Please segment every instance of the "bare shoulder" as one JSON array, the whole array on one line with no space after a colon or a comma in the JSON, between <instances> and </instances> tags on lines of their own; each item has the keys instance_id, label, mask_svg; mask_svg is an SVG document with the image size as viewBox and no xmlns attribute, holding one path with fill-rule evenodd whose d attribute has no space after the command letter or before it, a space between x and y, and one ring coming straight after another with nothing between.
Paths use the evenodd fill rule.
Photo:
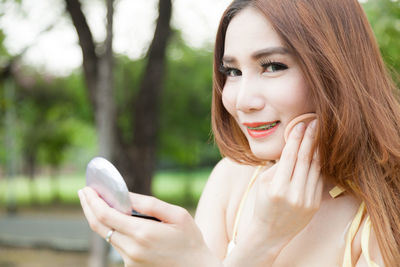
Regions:
<instances>
[{"instance_id":1,"label":"bare shoulder","mask_svg":"<svg viewBox=\"0 0 400 267\"><path fill-rule=\"evenodd\" d=\"M227 157L221 159L215 167L210 177L210 178L219 180L222 179L230 179L233 175L233 177L244 173L248 173L250 171L254 169L254 167L247 165L241 164Z\"/></svg>"},{"instance_id":2,"label":"bare shoulder","mask_svg":"<svg viewBox=\"0 0 400 267\"><path fill-rule=\"evenodd\" d=\"M229 198L229 195L238 188L242 188L242 184L247 184L251 176L254 171L255 167L238 163L233 160L229 158L225 157L216 165L211 174L207 183L207 187L212 187L216 188L219 192L224 194L225 196Z\"/></svg>"},{"instance_id":3,"label":"bare shoulder","mask_svg":"<svg viewBox=\"0 0 400 267\"><path fill-rule=\"evenodd\" d=\"M231 213L232 199L236 199L237 192L240 187L240 184L245 184L249 181L247 178L254 168L250 166L242 165L228 158L223 158L214 168L210 175L202 194L196 211L195 220L203 235L205 242L212 251L222 259L224 258L229 240L227 224L227 214Z\"/></svg>"},{"instance_id":4,"label":"bare shoulder","mask_svg":"<svg viewBox=\"0 0 400 267\"><path fill-rule=\"evenodd\" d=\"M219 196L219 200L223 202L224 207L227 203L229 196L232 191L232 189L236 187L235 184L237 181L236 177L241 176L248 171L248 166L240 164L236 162L229 158L222 158L217 164L212 171L208 179L202 195L206 197L210 195L216 194Z\"/></svg>"}]
</instances>

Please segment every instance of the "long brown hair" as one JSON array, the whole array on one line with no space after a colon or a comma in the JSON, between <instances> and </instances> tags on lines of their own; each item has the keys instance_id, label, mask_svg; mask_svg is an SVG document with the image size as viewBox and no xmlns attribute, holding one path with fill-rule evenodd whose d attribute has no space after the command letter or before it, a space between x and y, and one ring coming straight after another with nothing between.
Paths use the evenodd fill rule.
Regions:
<instances>
[{"instance_id":1,"label":"long brown hair","mask_svg":"<svg viewBox=\"0 0 400 267\"><path fill-rule=\"evenodd\" d=\"M319 149L323 176L344 187L357 198L364 201L371 219L386 266L396 266L400 260L400 106L395 94L398 90L385 66L371 28L364 12L357 0L235 0L224 13L219 26L215 46L212 114L212 123L215 139L222 154L242 163L251 164L261 164L260 160L252 154L246 139L234 120L223 106L221 95L226 78L217 70L222 63L226 30L231 19L245 7L251 6L264 14L279 35L283 43L297 59L316 105L316 111L319 121L317 133L317 145Z\"/></svg>"}]
</instances>

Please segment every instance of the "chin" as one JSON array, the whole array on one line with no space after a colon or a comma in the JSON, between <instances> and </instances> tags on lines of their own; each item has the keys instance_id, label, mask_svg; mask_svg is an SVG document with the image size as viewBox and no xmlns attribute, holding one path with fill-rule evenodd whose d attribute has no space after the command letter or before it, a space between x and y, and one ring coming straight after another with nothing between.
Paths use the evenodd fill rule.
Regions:
<instances>
[{"instance_id":1,"label":"chin","mask_svg":"<svg viewBox=\"0 0 400 267\"><path fill-rule=\"evenodd\" d=\"M250 144L250 146L251 150L255 157L262 160L266 161L271 160L279 160L283 149L283 146L280 144L269 145L265 144L266 145L260 144Z\"/></svg>"}]
</instances>

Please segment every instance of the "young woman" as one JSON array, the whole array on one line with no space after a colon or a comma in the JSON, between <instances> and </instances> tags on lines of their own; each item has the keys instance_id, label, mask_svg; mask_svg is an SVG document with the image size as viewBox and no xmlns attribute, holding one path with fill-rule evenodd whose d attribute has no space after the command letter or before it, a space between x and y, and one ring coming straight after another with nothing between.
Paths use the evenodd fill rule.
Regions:
<instances>
[{"instance_id":1,"label":"young woman","mask_svg":"<svg viewBox=\"0 0 400 267\"><path fill-rule=\"evenodd\" d=\"M79 194L85 214L93 230L108 240L120 252L127 266L343 266L400 266L400 126L400 107L394 95L397 89L386 70L370 27L358 0L235 0L222 16L215 47L212 119L215 139L224 157L213 171L205 188L198 207L195 222L185 210L153 198L131 193L132 206L138 211L159 218L162 223L123 215L105 204L91 188L84 188ZM299 116L310 113L316 118L310 122L298 122L285 139L284 134L291 121Z\"/></svg>"}]
</instances>

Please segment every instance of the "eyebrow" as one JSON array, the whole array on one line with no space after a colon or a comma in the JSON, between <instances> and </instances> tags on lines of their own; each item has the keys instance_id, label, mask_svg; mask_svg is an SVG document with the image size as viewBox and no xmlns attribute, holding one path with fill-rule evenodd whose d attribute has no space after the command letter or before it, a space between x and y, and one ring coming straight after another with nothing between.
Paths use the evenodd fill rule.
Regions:
<instances>
[{"instance_id":1,"label":"eyebrow","mask_svg":"<svg viewBox=\"0 0 400 267\"><path fill-rule=\"evenodd\" d=\"M263 57L270 56L276 54L280 54L282 55L289 54L289 52L287 48L283 47L267 47L269 48L262 49L252 53L251 57L256 60ZM224 55L222 59L222 62L227 63L235 63L236 61L236 59L234 57L230 56L226 56Z\"/></svg>"}]
</instances>

